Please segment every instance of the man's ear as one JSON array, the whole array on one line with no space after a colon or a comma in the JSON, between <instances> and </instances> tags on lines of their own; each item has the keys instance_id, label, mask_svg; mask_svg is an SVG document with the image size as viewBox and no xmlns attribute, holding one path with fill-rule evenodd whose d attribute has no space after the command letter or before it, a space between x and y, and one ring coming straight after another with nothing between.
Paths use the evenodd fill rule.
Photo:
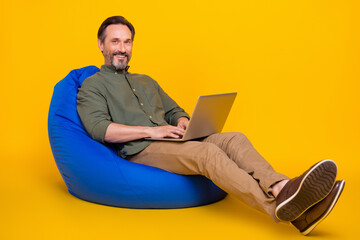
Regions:
<instances>
[{"instance_id":1,"label":"man's ear","mask_svg":"<svg viewBox=\"0 0 360 240\"><path fill-rule=\"evenodd\" d=\"M102 53L104 49L104 44L99 38L97 41L99 49L101 50Z\"/></svg>"}]
</instances>

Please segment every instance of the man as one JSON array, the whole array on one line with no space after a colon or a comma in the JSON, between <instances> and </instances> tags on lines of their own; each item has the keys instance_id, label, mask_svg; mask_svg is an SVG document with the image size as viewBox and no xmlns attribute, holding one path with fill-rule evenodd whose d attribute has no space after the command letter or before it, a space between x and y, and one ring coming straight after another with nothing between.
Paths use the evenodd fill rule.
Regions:
<instances>
[{"instance_id":1,"label":"man","mask_svg":"<svg viewBox=\"0 0 360 240\"><path fill-rule=\"evenodd\" d=\"M243 133L220 133L211 135L197 141L180 142L150 141L143 138L159 138L163 137L180 138L184 133L189 121L189 115L172 100L153 79L145 75L128 73L128 63L131 58L135 31L133 25L121 16L114 16L105 20L100 27L98 33L98 45L104 56L105 63L101 68L100 72L86 79L79 90L77 108L81 119L86 129L94 139L103 143L112 143L118 148L118 155L130 161L157 167L178 174L199 174L204 175L225 191L234 195L249 205L269 215L276 221L290 221L304 235L309 234L319 222L325 218L333 208L344 187L344 181L336 181L337 166L333 160L324 160L316 164L300 176L293 179L274 171L270 164L257 152Z\"/></svg>"}]
</instances>

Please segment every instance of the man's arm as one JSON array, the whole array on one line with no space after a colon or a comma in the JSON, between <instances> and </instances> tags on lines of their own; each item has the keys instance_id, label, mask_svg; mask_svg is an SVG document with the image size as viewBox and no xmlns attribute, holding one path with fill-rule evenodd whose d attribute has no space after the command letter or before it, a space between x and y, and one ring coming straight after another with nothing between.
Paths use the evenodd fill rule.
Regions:
<instances>
[{"instance_id":1,"label":"man's arm","mask_svg":"<svg viewBox=\"0 0 360 240\"><path fill-rule=\"evenodd\" d=\"M111 143L122 143L136 140L144 138L162 138L167 137L174 138L178 138L182 137L185 131L182 127L176 127L171 125L154 127L131 126L120 124L115 123L111 123L107 128L105 135L104 141Z\"/></svg>"},{"instance_id":2,"label":"man's arm","mask_svg":"<svg viewBox=\"0 0 360 240\"><path fill-rule=\"evenodd\" d=\"M184 128L172 126L171 125L155 127L131 126L116 123L112 122L111 118L109 115L107 104L105 99L97 89L93 87L84 85L85 86L79 89L77 105L77 109L81 119L86 129L92 138L101 142L118 143L122 143L140 139L148 137L153 138L160 138L165 137L180 138L184 133Z\"/></svg>"}]
</instances>

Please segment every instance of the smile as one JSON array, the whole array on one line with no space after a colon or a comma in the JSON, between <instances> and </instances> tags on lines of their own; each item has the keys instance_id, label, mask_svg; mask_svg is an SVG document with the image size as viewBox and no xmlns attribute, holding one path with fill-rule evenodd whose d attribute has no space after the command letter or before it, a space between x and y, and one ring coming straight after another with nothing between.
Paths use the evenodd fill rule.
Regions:
<instances>
[{"instance_id":1,"label":"smile","mask_svg":"<svg viewBox=\"0 0 360 240\"><path fill-rule=\"evenodd\" d=\"M118 54L114 55L116 58L120 59L124 59L128 56L124 55L121 55Z\"/></svg>"}]
</instances>

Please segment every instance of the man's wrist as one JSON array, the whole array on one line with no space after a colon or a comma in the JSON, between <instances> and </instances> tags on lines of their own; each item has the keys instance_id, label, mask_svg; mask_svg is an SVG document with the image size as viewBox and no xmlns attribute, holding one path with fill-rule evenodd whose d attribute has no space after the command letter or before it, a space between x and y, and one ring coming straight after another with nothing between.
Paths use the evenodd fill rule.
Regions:
<instances>
[{"instance_id":1,"label":"man's wrist","mask_svg":"<svg viewBox=\"0 0 360 240\"><path fill-rule=\"evenodd\" d=\"M144 126L143 131L146 136L144 137L151 137L151 135L152 127L145 127Z\"/></svg>"},{"instance_id":2,"label":"man's wrist","mask_svg":"<svg viewBox=\"0 0 360 240\"><path fill-rule=\"evenodd\" d=\"M178 123L182 120L187 121L190 119L184 116L182 117L181 117L177 119L177 123Z\"/></svg>"}]
</instances>

